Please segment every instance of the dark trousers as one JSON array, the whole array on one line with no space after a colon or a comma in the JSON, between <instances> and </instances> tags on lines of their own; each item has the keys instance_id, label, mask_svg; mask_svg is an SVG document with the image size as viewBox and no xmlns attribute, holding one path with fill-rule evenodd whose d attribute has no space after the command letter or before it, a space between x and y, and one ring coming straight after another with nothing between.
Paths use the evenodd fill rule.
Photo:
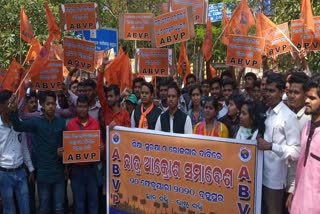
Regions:
<instances>
[{"instance_id":1,"label":"dark trousers","mask_svg":"<svg viewBox=\"0 0 320 214\"><path fill-rule=\"evenodd\" d=\"M283 204L284 199L285 189L279 190L270 189L270 188L263 186L262 191L262 213L265 214L282 214L284 205Z\"/></svg>"}]
</instances>

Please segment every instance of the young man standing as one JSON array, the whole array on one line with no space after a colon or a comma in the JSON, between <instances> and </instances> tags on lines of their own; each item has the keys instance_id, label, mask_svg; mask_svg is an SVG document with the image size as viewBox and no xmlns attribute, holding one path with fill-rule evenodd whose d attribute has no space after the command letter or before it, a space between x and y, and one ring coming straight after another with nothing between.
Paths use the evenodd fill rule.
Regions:
<instances>
[{"instance_id":1,"label":"young man standing","mask_svg":"<svg viewBox=\"0 0 320 214\"><path fill-rule=\"evenodd\" d=\"M282 214L285 189L287 184L287 173L288 169L287 160L295 161L299 158L300 150L300 140L299 124L295 114L282 102L282 97L285 87L285 82L283 76L277 73L273 73L267 76L266 95L267 99L266 102L269 107L267 113L267 117L265 121L265 130L263 138L261 137L257 138L258 144L258 149L263 150L264 152L263 178L262 201L262 209L264 214Z\"/></svg>"},{"instance_id":2,"label":"young man standing","mask_svg":"<svg viewBox=\"0 0 320 214\"><path fill-rule=\"evenodd\" d=\"M57 152L57 149L62 146L63 134L66 124L65 120L55 116L56 104L56 97L54 92L46 91L43 95L44 100L42 104L43 110L43 116L23 121L19 120L17 109L17 98L13 96L10 103L11 114L10 115L10 119L13 125L14 131L25 132L31 132L35 134L37 143L37 147L33 148L35 152L37 160L37 172L36 172L38 192L40 205L40 214L47 214L53 209L56 214L64 214L64 208L65 185L64 176L64 169L62 161Z\"/></svg>"},{"instance_id":3,"label":"young man standing","mask_svg":"<svg viewBox=\"0 0 320 214\"><path fill-rule=\"evenodd\" d=\"M243 94L244 95L246 99L252 99L253 95L253 89L254 83L257 79L256 73L255 75L253 72L249 72L245 74L244 79L245 83L244 87Z\"/></svg>"},{"instance_id":4,"label":"young man standing","mask_svg":"<svg viewBox=\"0 0 320 214\"><path fill-rule=\"evenodd\" d=\"M140 101L141 95L142 83L146 82L145 81L143 78L139 77L137 78L136 78L133 80L132 89L133 92L136 96L138 100L139 101Z\"/></svg>"},{"instance_id":5,"label":"young man standing","mask_svg":"<svg viewBox=\"0 0 320 214\"><path fill-rule=\"evenodd\" d=\"M24 133L16 132L12 127L9 117L10 111L8 107L9 102L12 92L5 90L0 92L0 112L1 116L0 121L0 195L2 198L3 214L8 214L15 213L14 194L15 193L18 202L19 212L29 214L30 212L28 188L28 177L24 167L24 162L30 171L29 180L34 182L33 177L33 173L34 169L32 163L29 153L26 140Z\"/></svg>"},{"instance_id":6,"label":"young man standing","mask_svg":"<svg viewBox=\"0 0 320 214\"><path fill-rule=\"evenodd\" d=\"M102 182L102 171L98 169L98 163L79 163L77 164L72 164L71 167L71 175L70 173L71 186L74 198L74 209L76 214L81 214L85 213L87 206L89 213L94 214L98 214L98 189ZM79 95L77 101L76 112L77 116L70 120L66 128L67 131L94 130L101 130L98 121L93 118L88 114L89 108L89 100L87 96L83 95ZM88 204L86 205L86 200Z\"/></svg>"},{"instance_id":7,"label":"young man standing","mask_svg":"<svg viewBox=\"0 0 320 214\"><path fill-rule=\"evenodd\" d=\"M144 82L143 84L142 82L141 95L141 104L137 106L133 113L132 112L131 123L131 127L135 128L154 129L159 115L161 114L161 109L153 105L153 95L154 91L153 87L151 83Z\"/></svg>"},{"instance_id":8,"label":"young man standing","mask_svg":"<svg viewBox=\"0 0 320 214\"><path fill-rule=\"evenodd\" d=\"M176 84L173 84L168 87L168 103L169 109L158 117L156 125L155 130L174 133L188 134L192 134L192 125L190 117L179 109L178 106L180 94L180 90Z\"/></svg>"},{"instance_id":9,"label":"young man standing","mask_svg":"<svg viewBox=\"0 0 320 214\"><path fill-rule=\"evenodd\" d=\"M159 93L160 103L159 108L163 111L161 112L165 112L168 108L167 98L168 92L168 81L164 79L165 80L160 81L159 86Z\"/></svg>"},{"instance_id":10,"label":"young man standing","mask_svg":"<svg viewBox=\"0 0 320 214\"><path fill-rule=\"evenodd\" d=\"M319 199L320 197L320 145L319 147L320 137L320 89L317 83L312 82L307 85L306 100L305 99L306 108L305 113L312 116L311 121L307 122L303 129L302 133L301 142L301 154L298 162L298 166L296 175L295 180L295 190L291 208L289 212L294 214L307 213L320 213Z\"/></svg>"}]
</instances>

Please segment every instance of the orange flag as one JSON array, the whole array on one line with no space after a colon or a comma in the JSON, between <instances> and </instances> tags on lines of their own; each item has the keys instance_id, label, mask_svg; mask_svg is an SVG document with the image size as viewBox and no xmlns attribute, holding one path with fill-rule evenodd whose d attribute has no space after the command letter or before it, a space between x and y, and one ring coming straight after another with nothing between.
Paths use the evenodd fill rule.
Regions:
<instances>
[{"instance_id":1,"label":"orange flag","mask_svg":"<svg viewBox=\"0 0 320 214\"><path fill-rule=\"evenodd\" d=\"M212 65L210 65L210 69L211 77L213 78L217 76L217 73L215 69Z\"/></svg>"},{"instance_id":2,"label":"orange flag","mask_svg":"<svg viewBox=\"0 0 320 214\"><path fill-rule=\"evenodd\" d=\"M14 59L13 59L1 83L1 87L2 91L4 89L9 90L13 92L15 92L19 85L23 76L25 69Z\"/></svg>"},{"instance_id":3,"label":"orange flag","mask_svg":"<svg viewBox=\"0 0 320 214\"><path fill-rule=\"evenodd\" d=\"M26 14L23 7L21 7L20 12L20 35L21 39L22 39L27 42L31 44L34 38L34 34L30 23Z\"/></svg>"},{"instance_id":4,"label":"orange flag","mask_svg":"<svg viewBox=\"0 0 320 214\"><path fill-rule=\"evenodd\" d=\"M223 11L222 22L222 28L224 31L222 34L221 40L223 44L228 45L229 43L229 36L230 32L229 21L227 17L226 9L225 7Z\"/></svg>"},{"instance_id":5,"label":"orange flag","mask_svg":"<svg viewBox=\"0 0 320 214\"><path fill-rule=\"evenodd\" d=\"M229 24L229 25L232 30L234 34L243 35L247 35L249 30L255 23L255 21L250 9L250 8L248 5L246 0L241 0L241 1L233 13L230 19Z\"/></svg>"},{"instance_id":6,"label":"orange flag","mask_svg":"<svg viewBox=\"0 0 320 214\"><path fill-rule=\"evenodd\" d=\"M312 9L311 5L310 0L302 0L302 2L300 14L300 19L308 29L310 29L313 34L315 33L315 27L314 22Z\"/></svg>"},{"instance_id":7,"label":"orange flag","mask_svg":"<svg viewBox=\"0 0 320 214\"><path fill-rule=\"evenodd\" d=\"M132 80L132 76L130 60L127 54L121 49L120 48L119 54L106 68L104 73L108 85L113 84L117 84L122 92L127 87L131 88Z\"/></svg>"},{"instance_id":8,"label":"orange flag","mask_svg":"<svg viewBox=\"0 0 320 214\"><path fill-rule=\"evenodd\" d=\"M185 42L181 42L180 51L180 53L178 62L178 66L177 71L178 69L178 74L185 79L186 76L191 72L190 70L190 66L186 50L184 43Z\"/></svg>"},{"instance_id":9,"label":"orange flag","mask_svg":"<svg viewBox=\"0 0 320 214\"><path fill-rule=\"evenodd\" d=\"M212 19L208 18L207 21L205 37L202 44L202 51L204 55L204 57L206 61L210 61L210 60L212 56L212 50L213 44L212 39L213 41L212 29L211 20Z\"/></svg>"},{"instance_id":10,"label":"orange flag","mask_svg":"<svg viewBox=\"0 0 320 214\"><path fill-rule=\"evenodd\" d=\"M50 34L45 43L41 49L39 53L32 64L27 74L29 79L30 78L38 75L40 70L46 66L48 65L50 58L50 49L51 45L52 37Z\"/></svg>"},{"instance_id":11,"label":"orange flag","mask_svg":"<svg viewBox=\"0 0 320 214\"><path fill-rule=\"evenodd\" d=\"M59 28L51 11L49 7L47 2L45 2L45 7L47 18L48 27L49 35L52 35L54 41L59 41L61 37L61 32Z\"/></svg>"},{"instance_id":12,"label":"orange flag","mask_svg":"<svg viewBox=\"0 0 320 214\"><path fill-rule=\"evenodd\" d=\"M272 36L269 35L272 35L277 29L277 27L275 23L274 23L267 17L262 13L260 12L258 12L256 16L256 36L259 37L264 37L266 40L266 46L269 46L272 39Z\"/></svg>"},{"instance_id":13,"label":"orange flag","mask_svg":"<svg viewBox=\"0 0 320 214\"><path fill-rule=\"evenodd\" d=\"M25 62L28 63L32 60L36 60L35 59L39 53L42 47L37 38L34 38L32 42L28 52L25 59Z\"/></svg>"}]
</instances>

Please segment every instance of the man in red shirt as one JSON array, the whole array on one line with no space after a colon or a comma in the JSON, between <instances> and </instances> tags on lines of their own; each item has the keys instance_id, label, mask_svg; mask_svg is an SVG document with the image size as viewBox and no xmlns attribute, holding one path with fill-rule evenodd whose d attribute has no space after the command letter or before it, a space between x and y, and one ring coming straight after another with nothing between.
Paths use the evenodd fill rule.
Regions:
<instances>
[{"instance_id":1,"label":"man in red shirt","mask_svg":"<svg viewBox=\"0 0 320 214\"><path fill-rule=\"evenodd\" d=\"M85 213L87 207L91 214L98 214L98 189L102 182L102 166L100 161L98 162L84 163L80 163L72 164L70 168L71 168L70 178L71 180L71 187L73 192L74 200L74 209L76 214L80 214ZM89 98L85 95L79 95L77 101L76 110L77 116L70 120L66 128L67 131L92 130L100 130L100 127L98 121L90 116L89 115ZM103 152L104 145L100 146L100 147ZM59 148L60 154L63 148ZM89 204L85 205L86 201ZM103 142L102 140L99 142Z\"/></svg>"}]
</instances>

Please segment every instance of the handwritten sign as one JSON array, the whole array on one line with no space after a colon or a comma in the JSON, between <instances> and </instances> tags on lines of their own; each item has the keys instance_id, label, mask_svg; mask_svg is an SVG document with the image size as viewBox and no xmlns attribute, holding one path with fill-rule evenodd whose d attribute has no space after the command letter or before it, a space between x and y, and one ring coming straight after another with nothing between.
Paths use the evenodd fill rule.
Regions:
<instances>
[{"instance_id":1,"label":"handwritten sign","mask_svg":"<svg viewBox=\"0 0 320 214\"><path fill-rule=\"evenodd\" d=\"M119 39L130 40L152 41L151 40L151 28L150 28L154 15L150 13L128 13L120 15L119 20Z\"/></svg>"},{"instance_id":2,"label":"handwritten sign","mask_svg":"<svg viewBox=\"0 0 320 214\"><path fill-rule=\"evenodd\" d=\"M237 66L247 67L259 69L262 63L262 58L261 56L264 50L265 44L265 38L236 35L230 35L229 38L229 43L227 51L227 60L226 64L228 65Z\"/></svg>"},{"instance_id":3,"label":"handwritten sign","mask_svg":"<svg viewBox=\"0 0 320 214\"><path fill-rule=\"evenodd\" d=\"M207 0L170 0L170 3L171 11L174 11L179 9L189 7L187 6L192 6L192 9L194 17L194 23L197 24L202 24L206 23L207 16L208 2Z\"/></svg>"},{"instance_id":4,"label":"handwritten sign","mask_svg":"<svg viewBox=\"0 0 320 214\"><path fill-rule=\"evenodd\" d=\"M141 48L136 50L136 57L137 73L142 74L140 75L159 76L167 76L170 74L173 64L172 49L156 48Z\"/></svg>"},{"instance_id":5,"label":"handwritten sign","mask_svg":"<svg viewBox=\"0 0 320 214\"><path fill-rule=\"evenodd\" d=\"M83 130L79 131L63 131L63 146L64 150L63 155L63 163L72 163L89 162L100 161L100 130Z\"/></svg>"},{"instance_id":6,"label":"handwritten sign","mask_svg":"<svg viewBox=\"0 0 320 214\"><path fill-rule=\"evenodd\" d=\"M64 50L64 65L67 66L71 66L73 67L78 66L78 68L89 72L93 72L95 68L94 67L95 61L94 56L95 58L95 43L87 41L65 37L64 40L63 44Z\"/></svg>"},{"instance_id":7,"label":"handwritten sign","mask_svg":"<svg viewBox=\"0 0 320 214\"><path fill-rule=\"evenodd\" d=\"M60 16L61 24L63 30L69 30L73 31L80 30L97 29L99 28L98 15L98 7L96 3L74 3L70 4L61 4L59 7Z\"/></svg>"},{"instance_id":8,"label":"handwritten sign","mask_svg":"<svg viewBox=\"0 0 320 214\"><path fill-rule=\"evenodd\" d=\"M278 26L279 29L272 29L269 33L265 38L266 43L265 46L266 55L269 57L280 55L285 53L290 52L291 48L290 42L288 41L289 37L289 32L288 23L284 23L279 25ZM286 37L280 32L282 31L286 36Z\"/></svg>"},{"instance_id":9,"label":"handwritten sign","mask_svg":"<svg viewBox=\"0 0 320 214\"><path fill-rule=\"evenodd\" d=\"M153 27L153 44L157 47L162 47L188 40L194 37L195 33L194 32L194 25L192 11L192 7L187 7L189 8L180 9L169 13L163 14L154 18Z\"/></svg>"},{"instance_id":10,"label":"handwritten sign","mask_svg":"<svg viewBox=\"0 0 320 214\"><path fill-rule=\"evenodd\" d=\"M237 141L233 139L214 138L197 135L181 135L144 130L130 129L122 127L116 127L116 129L110 132L108 140L107 169L107 213L128 213L133 210L137 213L166 213L169 209L171 213L260 213L262 169L262 152L257 150L256 141Z\"/></svg>"},{"instance_id":11,"label":"handwritten sign","mask_svg":"<svg viewBox=\"0 0 320 214\"><path fill-rule=\"evenodd\" d=\"M44 91L48 90L52 91L56 91L61 90L63 83L63 62L60 60L50 60L50 61L47 66L39 71L39 75L36 76L32 78L32 88L35 90Z\"/></svg>"},{"instance_id":12,"label":"handwritten sign","mask_svg":"<svg viewBox=\"0 0 320 214\"><path fill-rule=\"evenodd\" d=\"M292 42L299 48L300 48L304 47L306 50L311 51L320 50L320 16L316 16L314 17L315 31L316 31L314 36L311 32L310 29L306 28L300 20L291 20L291 30Z\"/></svg>"}]
</instances>

